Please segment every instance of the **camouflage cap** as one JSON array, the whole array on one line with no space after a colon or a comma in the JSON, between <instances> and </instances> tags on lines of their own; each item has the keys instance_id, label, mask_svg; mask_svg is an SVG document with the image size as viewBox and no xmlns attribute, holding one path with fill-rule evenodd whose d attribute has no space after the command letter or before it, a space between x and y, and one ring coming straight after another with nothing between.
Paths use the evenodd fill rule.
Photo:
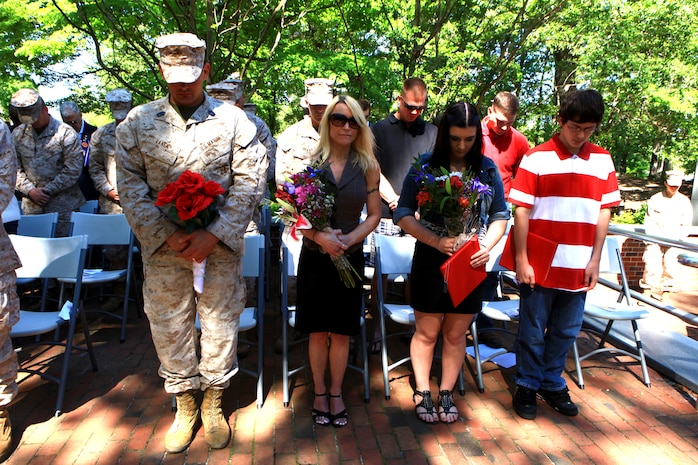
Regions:
<instances>
[{"instance_id":1,"label":"camouflage cap","mask_svg":"<svg viewBox=\"0 0 698 465\"><path fill-rule=\"evenodd\" d=\"M118 88L110 91L106 93L105 100L110 103L113 102L123 102L125 103L132 102L132 94L127 90L122 88Z\"/></svg>"},{"instance_id":2,"label":"camouflage cap","mask_svg":"<svg viewBox=\"0 0 698 465\"><path fill-rule=\"evenodd\" d=\"M321 78L317 78L315 79L309 79L304 82L305 84L306 93L305 97L306 101L309 105L329 105L334 97L333 92L334 84L335 84L333 80Z\"/></svg>"},{"instance_id":3,"label":"camouflage cap","mask_svg":"<svg viewBox=\"0 0 698 465\"><path fill-rule=\"evenodd\" d=\"M203 40L190 33L176 33L159 37L155 43L155 47L159 49L160 55L160 64L164 78L168 84L181 83L191 83L197 80L201 74L204 65L206 44Z\"/></svg>"},{"instance_id":4,"label":"camouflage cap","mask_svg":"<svg viewBox=\"0 0 698 465\"><path fill-rule=\"evenodd\" d=\"M206 91L215 98L226 101L237 102L243 95L243 91L244 81L236 77L231 76L220 82L206 86Z\"/></svg>"},{"instance_id":5,"label":"camouflage cap","mask_svg":"<svg viewBox=\"0 0 698 465\"><path fill-rule=\"evenodd\" d=\"M124 120L132 107L132 94L126 89L121 88L110 91L106 94L105 99L109 104L112 115L116 121Z\"/></svg>"},{"instance_id":6,"label":"camouflage cap","mask_svg":"<svg viewBox=\"0 0 698 465\"><path fill-rule=\"evenodd\" d=\"M19 119L22 124L32 124L38 120L43 106L43 101L37 91L33 89L25 88L19 90L12 95L10 104L17 109Z\"/></svg>"}]
</instances>

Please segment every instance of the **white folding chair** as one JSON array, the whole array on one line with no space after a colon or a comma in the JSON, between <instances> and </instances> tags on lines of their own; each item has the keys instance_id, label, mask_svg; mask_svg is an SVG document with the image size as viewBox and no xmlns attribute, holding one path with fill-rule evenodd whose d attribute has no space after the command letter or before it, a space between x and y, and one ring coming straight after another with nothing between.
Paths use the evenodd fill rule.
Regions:
<instances>
[{"instance_id":1,"label":"white folding chair","mask_svg":"<svg viewBox=\"0 0 698 465\"><path fill-rule=\"evenodd\" d=\"M98 211L99 205L98 200L87 200L86 202L79 207L79 212L95 214L99 212Z\"/></svg>"},{"instance_id":2,"label":"white folding chair","mask_svg":"<svg viewBox=\"0 0 698 465\"><path fill-rule=\"evenodd\" d=\"M287 240L283 238L281 252L281 299L282 327L282 379L283 403L285 408L290 404L291 386L291 377L309 366L308 362L295 368L289 368L289 347L305 342L307 338L289 342L288 328L295 327L296 306L289 304L288 278L296 276L302 243L301 241ZM364 402L369 404L370 400L369 369L368 362L366 329L365 319L362 312L360 325L361 329L361 342L358 346L362 356L362 366L348 364L347 368L363 374L364 390Z\"/></svg>"},{"instance_id":3,"label":"white folding chair","mask_svg":"<svg viewBox=\"0 0 698 465\"><path fill-rule=\"evenodd\" d=\"M632 301L621 254L621 249L617 237L607 236L604 242L600 265L600 273L612 273L620 276L622 288L616 303L605 304L586 302L584 310L584 318L591 318L600 322L607 321L605 329L602 333L591 327L584 326L581 331L600 337L599 343L596 349L590 351L580 356L576 340L573 346L573 352L579 388L584 389L584 383L582 370L580 362L599 353L608 352L626 355L640 362L644 383L648 387L652 386L649 375L641 340L637 320L647 318L650 313L646 310L634 306ZM629 321L632 327L635 346L635 350L627 350L613 346L605 346L613 325L617 321ZM627 305L620 304L625 297Z\"/></svg>"},{"instance_id":4,"label":"white folding chair","mask_svg":"<svg viewBox=\"0 0 698 465\"><path fill-rule=\"evenodd\" d=\"M121 324L120 343L125 341L128 311L132 287L139 313L141 304L138 300L139 293L135 286L136 281L133 263L134 236L124 214L104 214L73 212L71 216L71 235L88 235L88 243L91 247L120 246L125 247L128 266L124 269L105 270L101 269L87 269L81 281L85 286L98 284L113 283L119 281L125 281L125 292L123 296L123 305L120 314L110 312L100 309L90 311L109 315L120 320ZM73 283L73 279L59 279L60 284Z\"/></svg>"},{"instance_id":5,"label":"white folding chair","mask_svg":"<svg viewBox=\"0 0 698 465\"><path fill-rule=\"evenodd\" d=\"M55 232L58 219L58 213L56 212L31 215L21 215L18 224L17 235L36 237L42 237L46 238L55 237Z\"/></svg>"},{"instance_id":6,"label":"white folding chair","mask_svg":"<svg viewBox=\"0 0 698 465\"><path fill-rule=\"evenodd\" d=\"M410 355L389 363L387 339L397 336L411 334L405 331L387 334L386 325L386 318L403 326L415 325L414 309L408 304L387 303L385 299L385 293L382 276L387 275L406 275L411 273L412 262L415 244L415 239L410 236L390 236L375 234L374 236L376 251L376 276L375 283L377 287L376 295L379 318L381 345L381 361L384 386L384 394L386 399L390 399L389 372L402 365L411 361ZM462 396L466 393L461 370L458 380L459 390Z\"/></svg>"},{"instance_id":7,"label":"white folding chair","mask_svg":"<svg viewBox=\"0 0 698 465\"><path fill-rule=\"evenodd\" d=\"M264 353L264 316L266 295L265 278L265 270L267 250L266 245L266 237L262 235L245 236L245 250L242 260L242 269L243 277L256 278L256 306L245 308L240 318L239 332L245 332L257 327L256 341L249 339L239 339L239 341L257 347L257 366L256 371L241 366L240 371L257 378L257 407L262 408L264 402L263 379Z\"/></svg>"},{"instance_id":8,"label":"white folding chair","mask_svg":"<svg viewBox=\"0 0 698 465\"><path fill-rule=\"evenodd\" d=\"M72 306L67 306L62 312L35 312L20 310L20 321L11 329L10 336L19 344L18 338L37 336L34 342L16 349L21 352L25 347L37 345L64 346L64 350L60 377L48 373L49 366L55 357L43 360L39 359L43 352L33 355L24 360L20 357L20 366L19 371L37 375L58 384L58 392L56 404L55 416L61 415L66 388L71 352L77 350L88 352L94 372L98 369L85 316L82 310L81 293L82 278L86 253L88 245L86 236L79 236L63 238L39 238L16 235L10 235L12 244L24 266L16 270L17 278L40 278L73 279L75 284L72 300ZM82 325L84 337L84 347L73 344L78 317ZM64 323L68 323L68 332L65 342L59 339L59 329ZM41 341L40 336L48 333L54 333L55 337L51 340Z\"/></svg>"},{"instance_id":9,"label":"white folding chair","mask_svg":"<svg viewBox=\"0 0 698 465\"><path fill-rule=\"evenodd\" d=\"M55 237L55 233L58 220L58 212L51 212L49 213L30 215L21 215L18 223L17 234L24 236L50 238ZM48 280L44 279L41 287L40 306L40 311L44 311L47 298L48 284ZM17 278L17 284L21 286L25 286L36 280L32 279Z\"/></svg>"}]
</instances>

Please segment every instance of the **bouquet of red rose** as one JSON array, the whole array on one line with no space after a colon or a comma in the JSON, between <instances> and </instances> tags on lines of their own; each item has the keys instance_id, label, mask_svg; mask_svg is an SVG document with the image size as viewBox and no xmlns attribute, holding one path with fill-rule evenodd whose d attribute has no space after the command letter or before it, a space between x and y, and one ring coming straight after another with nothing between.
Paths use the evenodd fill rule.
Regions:
<instances>
[{"instance_id":1,"label":"bouquet of red rose","mask_svg":"<svg viewBox=\"0 0 698 465\"><path fill-rule=\"evenodd\" d=\"M438 212L443 216L445 225L449 236L458 236L462 234L471 235L476 231L480 218L477 209L477 201L484 195L491 195L491 190L489 186L481 182L478 177L467 171L459 172L450 172L444 167L435 168L428 165L420 165L418 161L413 165L416 171L414 178L419 186L417 197L418 206L425 211Z\"/></svg>"},{"instance_id":2,"label":"bouquet of red rose","mask_svg":"<svg viewBox=\"0 0 698 465\"><path fill-rule=\"evenodd\" d=\"M216 181L208 181L200 174L187 170L180 175L176 181L167 184L164 189L160 192L154 205L159 207L170 206L166 213L175 223L183 225L188 235L196 229L206 228L218 215L218 197L226 191ZM206 259L201 262L193 262L194 288L197 293L202 293L205 273Z\"/></svg>"},{"instance_id":3,"label":"bouquet of red rose","mask_svg":"<svg viewBox=\"0 0 698 465\"><path fill-rule=\"evenodd\" d=\"M331 191L330 186L325 180L323 170L313 166L308 166L305 170L294 174L278 187L273 204L274 210L276 210L275 217L291 225L290 235L298 241L296 230L301 229L309 229L313 227L321 231L329 228L335 202L335 193ZM337 269L342 280L346 287L355 287L354 275L360 279L361 277L343 254L331 259Z\"/></svg>"}]
</instances>

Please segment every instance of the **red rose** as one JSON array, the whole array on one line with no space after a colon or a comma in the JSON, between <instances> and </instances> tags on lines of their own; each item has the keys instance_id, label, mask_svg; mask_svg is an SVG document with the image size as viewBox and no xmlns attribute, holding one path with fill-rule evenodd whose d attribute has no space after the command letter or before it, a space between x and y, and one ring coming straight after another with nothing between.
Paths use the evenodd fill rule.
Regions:
<instances>
[{"instance_id":1,"label":"red rose","mask_svg":"<svg viewBox=\"0 0 698 465\"><path fill-rule=\"evenodd\" d=\"M200 212L206 209L213 201L212 197L205 196L200 194L188 195L185 194L176 199L176 206L179 218L183 221L186 221L195 217Z\"/></svg>"},{"instance_id":2,"label":"red rose","mask_svg":"<svg viewBox=\"0 0 698 465\"><path fill-rule=\"evenodd\" d=\"M163 206L174 202L181 195L182 191L176 182L168 183L164 189L159 193L156 201L154 206Z\"/></svg>"},{"instance_id":3,"label":"red rose","mask_svg":"<svg viewBox=\"0 0 698 465\"><path fill-rule=\"evenodd\" d=\"M176 182L180 185L181 189L188 193L195 193L201 189L205 185L205 180L202 175L188 170L182 173Z\"/></svg>"},{"instance_id":4,"label":"red rose","mask_svg":"<svg viewBox=\"0 0 698 465\"><path fill-rule=\"evenodd\" d=\"M217 182L213 181L206 181L203 185L200 190L204 195L211 197L215 197L222 194L226 191Z\"/></svg>"}]
</instances>

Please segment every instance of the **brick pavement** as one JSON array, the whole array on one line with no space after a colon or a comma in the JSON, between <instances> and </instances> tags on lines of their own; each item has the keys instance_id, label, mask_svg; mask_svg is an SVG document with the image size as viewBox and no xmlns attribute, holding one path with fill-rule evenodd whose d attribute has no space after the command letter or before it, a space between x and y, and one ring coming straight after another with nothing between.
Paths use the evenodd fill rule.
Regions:
<instances>
[{"instance_id":1,"label":"brick pavement","mask_svg":"<svg viewBox=\"0 0 698 465\"><path fill-rule=\"evenodd\" d=\"M371 360L371 403L363 403L361 376L348 371L344 393L350 420L348 428L315 427L310 414L312 396L307 370L298 375L290 406L284 409L281 394L281 357L272 350L280 331L276 301L272 298L266 317L265 403L262 409L256 409L254 379L244 374L236 375L224 397L224 407L234 434L229 448L209 452L200 429L190 448L182 454L169 455L163 452L164 435L172 420L170 397L164 393L146 319L131 319L125 344L119 344L118 326L95 321L91 324L100 370L92 373L86 356L79 354L72 358L71 386L66 396L63 416L52 418L56 387L33 378L22 385L23 397L11 410L17 448L7 463L12 465L167 464L377 464L404 465L427 464L685 464L698 463L698 417L695 394L650 370L653 386L647 389L640 380L639 366L606 354L584 362L586 390L579 390L570 378L571 395L581 408L579 417L564 417L540 402L537 421L522 420L511 410L512 369L504 370L492 364L486 365L485 393L480 394L466 369L466 396L454 395L462 420L450 425L440 424L429 426L419 421L414 414L409 366L391 372L391 400L384 400L379 360L375 355ZM573 362L568 358L568 374L574 377ZM300 347L293 352L294 358L304 355ZM408 346L396 341L396 347L406 351ZM245 362L253 363L254 351Z\"/></svg>"}]
</instances>

